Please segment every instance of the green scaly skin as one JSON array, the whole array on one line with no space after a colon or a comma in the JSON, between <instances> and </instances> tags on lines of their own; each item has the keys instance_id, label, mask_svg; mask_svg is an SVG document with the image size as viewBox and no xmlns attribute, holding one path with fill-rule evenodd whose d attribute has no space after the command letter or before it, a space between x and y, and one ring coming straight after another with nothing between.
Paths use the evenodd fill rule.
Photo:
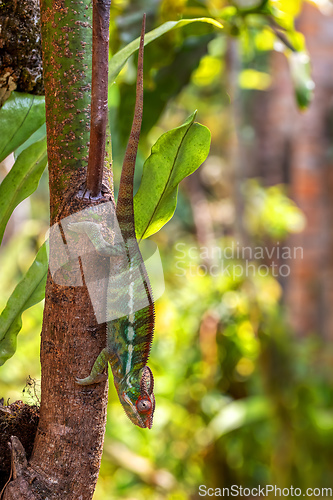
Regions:
<instances>
[{"instance_id":1,"label":"green scaly skin","mask_svg":"<svg viewBox=\"0 0 333 500\"><path fill-rule=\"evenodd\" d=\"M133 203L133 182L136 156L141 126L143 102L143 65L144 21L140 43L135 110L131 133L125 155L122 171L116 213L124 244L112 246L103 239L100 225L90 221L85 221L69 224L68 229L78 233L85 233L93 244L98 254L111 257L123 255L123 260L126 264L126 283L122 276L110 278L107 296L107 310L115 312L119 319L107 322L107 345L98 356L88 377L76 380L79 385L90 385L106 379L104 372L109 362L112 369L115 386L121 403L126 413L133 423L143 428L152 428L155 400L153 391L154 383L153 375L147 364L154 327L154 307L150 284L135 235L135 229ZM141 303L147 304L140 309L137 305Z\"/></svg>"}]
</instances>

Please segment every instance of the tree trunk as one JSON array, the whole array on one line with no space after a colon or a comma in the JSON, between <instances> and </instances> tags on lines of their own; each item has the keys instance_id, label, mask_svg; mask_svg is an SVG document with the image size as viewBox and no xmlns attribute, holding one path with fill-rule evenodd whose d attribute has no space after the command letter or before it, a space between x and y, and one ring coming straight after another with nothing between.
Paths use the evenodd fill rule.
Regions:
<instances>
[{"instance_id":1,"label":"tree trunk","mask_svg":"<svg viewBox=\"0 0 333 500\"><path fill-rule=\"evenodd\" d=\"M21 454L15 451L16 443L12 443L14 462L14 478L5 491L5 500L14 499L91 499L95 488L101 459L106 419L107 393L107 382L87 387L77 386L74 378L89 372L93 362L105 344L105 326L97 324L86 287L63 286L56 283L49 273L47 283L43 326L41 338L41 363L42 367L40 419L32 455L28 465L14 459ZM88 0L41 0L41 16L49 169L51 226L63 218L86 207L88 203L75 197L85 179L88 155L89 137L92 37L92 3Z\"/></svg>"},{"instance_id":2,"label":"tree trunk","mask_svg":"<svg viewBox=\"0 0 333 500\"><path fill-rule=\"evenodd\" d=\"M292 245L304 247L304 259L292 260L292 274L288 284L287 299L293 323L299 333L316 332L327 338L332 337L333 317L332 301L333 297L332 281L333 275L333 254L332 250L333 240L331 215L333 207L331 191L332 183L332 154L331 150L333 106L333 62L332 53L333 45L332 16L325 16L315 7L305 2L297 27L305 35L313 69L312 75L316 85L313 101L308 111L300 116L296 124L296 132L292 146L291 179L291 196L304 212L307 220L307 226L301 234L293 236Z\"/></svg>"}]
</instances>

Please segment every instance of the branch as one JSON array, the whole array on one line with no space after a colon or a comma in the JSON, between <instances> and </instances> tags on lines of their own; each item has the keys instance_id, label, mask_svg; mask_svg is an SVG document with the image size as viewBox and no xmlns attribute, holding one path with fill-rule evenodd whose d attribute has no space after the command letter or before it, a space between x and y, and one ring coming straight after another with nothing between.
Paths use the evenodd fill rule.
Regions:
<instances>
[{"instance_id":1,"label":"branch","mask_svg":"<svg viewBox=\"0 0 333 500\"><path fill-rule=\"evenodd\" d=\"M110 10L111 0L93 0L93 41L92 64L92 78L91 111L90 139L87 175L87 187L90 198L99 198L102 196L101 192L105 151L105 145L106 129L108 117L108 62L109 40L109 32Z\"/></svg>"}]
</instances>

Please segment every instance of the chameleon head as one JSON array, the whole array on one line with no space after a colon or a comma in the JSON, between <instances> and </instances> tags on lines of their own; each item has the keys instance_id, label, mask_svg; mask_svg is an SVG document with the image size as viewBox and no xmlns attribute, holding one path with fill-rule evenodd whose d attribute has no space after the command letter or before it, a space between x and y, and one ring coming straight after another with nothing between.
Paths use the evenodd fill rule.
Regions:
<instances>
[{"instance_id":1,"label":"chameleon head","mask_svg":"<svg viewBox=\"0 0 333 500\"><path fill-rule=\"evenodd\" d=\"M154 409L155 411L155 399L153 391L154 381L152 373L149 367L146 366L135 374L133 374L130 378L126 378L120 388L119 395L121 401L127 415L134 424L144 428L152 428Z\"/></svg>"}]
</instances>

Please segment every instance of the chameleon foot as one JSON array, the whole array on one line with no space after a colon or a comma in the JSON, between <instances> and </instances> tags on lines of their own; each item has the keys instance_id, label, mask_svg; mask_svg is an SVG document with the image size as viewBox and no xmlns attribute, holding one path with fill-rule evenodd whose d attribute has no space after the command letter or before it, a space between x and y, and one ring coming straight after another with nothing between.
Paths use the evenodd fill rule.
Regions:
<instances>
[{"instance_id":1,"label":"chameleon foot","mask_svg":"<svg viewBox=\"0 0 333 500\"><path fill-rule=\"evenodd\" d=\"M112 245L105 240L102 234L102 226L94 222L88 221L81 221L79 222L71 222L67 224L67 229L73 232L80 234L86 234L94 246L98 254L105 257L124 255L124 246L120 243L115 244L117 245Z\"/></svg>"},{"instance_id":2,"label":"chameleon foot","mask_svg":"<svg viewBox=\"0 0 333 500\"><path fill-rule=\"evenodd\" d=\"M106 380L107 379L107 375L105 374L100 374L95 377L89 376L85 378L79 379L81 378L76 378L76 383L80 385L90 385L102 382Z\"/></svg>"}]
</instances>

